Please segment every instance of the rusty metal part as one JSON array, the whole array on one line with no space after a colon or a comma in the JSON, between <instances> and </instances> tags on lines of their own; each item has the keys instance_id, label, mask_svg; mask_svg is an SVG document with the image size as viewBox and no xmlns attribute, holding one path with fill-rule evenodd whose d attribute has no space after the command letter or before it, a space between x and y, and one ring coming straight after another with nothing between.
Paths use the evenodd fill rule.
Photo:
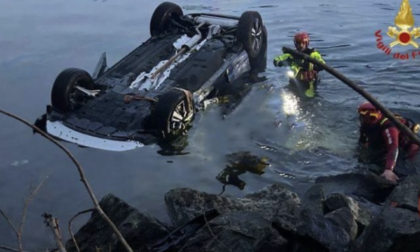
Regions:
<instances>
[{"instance_id":1,"label":"rusty metal part","mask_svg":"<svg viewBox=\"0 0 420 252\"><path fill-rule=\"evenodd\" d=\"M162 66L155 71L151 76L151 79L153 79L159 74L163 71L167 69L172 63L174 61L180 56L191 49L190 47L196 46L195 45L195 43L199 42L197 41L193 41L194 44L188 45L188 42L174 55ZM206 24L205 23L201 23L196 27L197 35L201 37L201 32L200 34L199 28ZM194 36L193 38L189 41L193 40Z\"/></svg>"},{"instance_id":2,"label":"rusty metal part","mask_svg":"<svg viewBox=\"0 0 420 252\"><path fill-rule=\"evenodd\" d=\"M193 104L193 100L192 93L189 91L185 89L175 87L174 89L176 89L182 91L185 95L186 96L190 111L193 111L194 107Z\"/></svg>"},{"instance_id":3,"label":"rusty metal part","mask_svg":"<svg viewBox=\"0 0 420 252\"><path fill-rule=\"evenodd\" d=\"M183 48L173 56L162 66L158 69L151 75L151 79L153 79L160 73L168 68L168 66L172 64L172 62L185 52L187 51L187 48L183 47L185 48Z\"/></svg>"}]
</instances>

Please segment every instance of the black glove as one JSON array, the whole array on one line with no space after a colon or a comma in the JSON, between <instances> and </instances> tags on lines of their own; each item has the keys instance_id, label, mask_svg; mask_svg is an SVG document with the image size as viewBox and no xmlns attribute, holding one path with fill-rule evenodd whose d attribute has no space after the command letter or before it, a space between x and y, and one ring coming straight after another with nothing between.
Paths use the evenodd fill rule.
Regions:
<instances>
[{"instance_id":1,"label":"black glove","mask_svg":"<svg viewBox=\"0 0 420 252\"><path fill-rule=\"evenodd\" d=\"M273 62L274 66L281 67L286 66L290 66L292 62L292 59L288 58L288 59L281 61L276 62L274 59Z\"/></svg>"},{"instance_id":2,"label":"black glove","mask_svg":"<svg viewBox=\"0 0 420 252\"><path fill-rule=\"evenodd\" d=\"M323 70L325 69L321 66L314 64L314 70L318 72Z\"/></svg>"},{"instance_id":3,"label":"black glove","mask_svg":"<svg viewBox=\"0 0 420 252\"><path fill-rule=\"evenodd\" d=\"M309 61L300 59L301 60L296 60L296 64L303 70L305 71L309 70L309 66L310 62Z\"/></svg>"},{"instance_id":4,"label":"black glove","mask_svg":"<svg viewBox=\"0 0 420 252\"><path fill-rule=\"evenodd\" d=\"M278 67L282 67L283 66L283 62L281 61L276 62L276 60L273 60L273 62L274 66Z\"/></svg>"}]
</instances>

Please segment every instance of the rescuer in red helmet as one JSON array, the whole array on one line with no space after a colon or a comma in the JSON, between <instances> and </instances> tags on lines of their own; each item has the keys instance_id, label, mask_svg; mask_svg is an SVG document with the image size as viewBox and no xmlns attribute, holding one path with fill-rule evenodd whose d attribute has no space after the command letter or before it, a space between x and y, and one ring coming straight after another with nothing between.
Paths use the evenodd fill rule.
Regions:
<instances>
[{"instance_id":1,"label":"rescuer in red helmet","mask_svg":"<svg viewBox=\"0 0 420 252\"><path fill-rule=\"evenodd\" d=\"M385 169L381 175L382 176L395 184L399 180L398 176L393 171L396 164L400 149L408 154L406 157L411 158L418 152L419 146L411 141L409 137L405 134L400 132L396 126L387 118L383 116L381 111L377 109L374 105L369 102L363 102L358 108L360 124L360 129L359 142L366 147L372 148L375 150L382 150L385 154ZM411 120L398 115L395 116L399 120L416 134L420 130L420 125L415 123Z\"/></svg>"},{"instance_id":2,"label":"rescuer in red helmet","mask_svg":"<svg viewBox=\"0 0 420 252\"><path fill-rule=\"evenodd\" d=\"M315 95L315 91L319 78L318 72L322 70L322 68L307 61L301 58L297 58L289 53L285 53L274 58L273 64L278 67L289 66L294 74L289 75L291 83L295 83L297 85L301 85L305 91L305 95L308 97L312 97ZM300 52L307 54L320 62L325 63L325 62L322 58L321 54L314 49L309 47L309 43L310 41L308 33L304 32L298 32L294 37L294 42L296 49Z\"/></svg>"}]
</instances>

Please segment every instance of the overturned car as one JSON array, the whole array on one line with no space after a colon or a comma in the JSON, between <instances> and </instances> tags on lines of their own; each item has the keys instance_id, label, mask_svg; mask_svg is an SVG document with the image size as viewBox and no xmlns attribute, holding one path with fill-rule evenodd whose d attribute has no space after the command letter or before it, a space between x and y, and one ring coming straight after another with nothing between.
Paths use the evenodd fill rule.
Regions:
<instances>
[{"instance_id":1,"label":"overturned car","mask_svg":"<svg viewBox=\"0 0 420 252\"><path fill-rule=\"evenodd\" d=\"M186 133L192 122L195 114L203 106L203 102L214 97L245 74L262 72L266 66L267 42L267 33L260 14L254 11L246 11L240 17L215 14L198 13L184 14L179 5L169 2L164 2L155 9L150 22L150 33L151 37L111 67L107 67L105 54L103 54L93 74L77 68L65 69L57 76L53 84L51 95L51 104L47 108L45 129L51 136L83 146L119 151L131 149L155 142L158 139L170 139Z\"/></svg>"}]
</instances>

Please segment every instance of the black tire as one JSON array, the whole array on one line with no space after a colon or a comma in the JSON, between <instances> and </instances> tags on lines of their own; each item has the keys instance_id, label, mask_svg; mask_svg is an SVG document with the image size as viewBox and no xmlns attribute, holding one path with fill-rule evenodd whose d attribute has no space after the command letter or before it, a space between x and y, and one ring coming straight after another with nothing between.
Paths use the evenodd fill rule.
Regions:
<instances>
[{"instance_id":1,"label":"black tire","mask_svg":"<svg viewBox=\"0 0 420 252\"><path fill-rule=\"evenodd\" d=\"M249 58L256 58L259 54L260 50L261 50L264 38L263 26L263 22L261 16L258 12L252 11L245 11L241 16L238 23L237 34L237 40L242 43L244 47L248 54Z\"/></svg>"},{"instance_id":2,"label":"black tire","mask_svg":"<svg viewBox=\"0 0 420 252\"><path fill-rule=\"evenodd\" d=\"M62 71L57 77L54 82L51 94L51 102L53 107L63 112L68 112L76 109L77 105L81 103L87 99L86 95L81 92L74 87L80 86L87 89L93 89L94 85L91 75L87 72L83 70L75 68L69 68Z\"/></svg>"},{"instance_id":3,"label":"black tire","mask_svg":"<svg viewBox=\"0 0 420 252\"><path fill-rule=\"evenodd\" d=\"M263 35L263 39L262 46L259 53L257 57L248 59L250 60L251 72L253 73L264 72L267 66L267 55L268 45L267 41L268 39L268 35L266 27L264 25L263 30L264 34Z\"/></svg>"},{"instance_id":4,"label":"black tire","mask_svg":"<svg viewBox=\"0 0 420 252\"><path fill-rule=\"evenodd\" d=\"M163 2L156 8L152 16L150 23L150 32L151 36L157 36L164 32L169 28L170 20L174 18L176 19L182 16L183 16L183 12L180 6L171 2Z\"/></svg>"},{"instance_id":5,"label":"black tire","mask_svg":"<svg viewBox=\"0 0 420 252\"><path fill-rule=\"evenodd\" d=\"M192 96L189 103L186 94L182 91L178 89L171 89L171 90L163 94L159 99L156 105L152 117L153 115L152 127L162 132L164 138L170 138L179 136L185 134L192 122L194 116L194 112ZM179 118L175 121L174 113L177 113Z\"/></svg>"}]
</instances>

